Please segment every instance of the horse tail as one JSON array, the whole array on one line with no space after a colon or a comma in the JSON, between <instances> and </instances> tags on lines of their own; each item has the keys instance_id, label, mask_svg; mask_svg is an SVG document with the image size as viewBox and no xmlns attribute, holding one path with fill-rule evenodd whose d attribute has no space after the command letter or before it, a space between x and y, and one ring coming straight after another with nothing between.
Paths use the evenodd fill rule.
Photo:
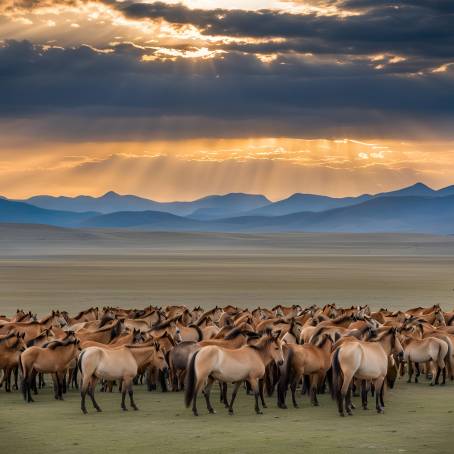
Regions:
<instances>
[{"instance_id":1,"label":"horse tail","mask_svg":"<svg viewBox=\"0 0 454 454\"><path fill-rule=\"evenodd\" d=\"M198 354L200 350L197 350L191 357L187 369L185 388L185 403L186 407L189 407L192 401L194 396L197 383L197 378L195 366L195 361Z\"/></svg>"},{"instance_id":2,"label":"horse tail","mask_svg":"<svg viewBox=\"0 0 454 454\"><path fill-rule=\"evenodd\" d=\"M76 363L76 367L75 369L77 374L77 369L80 371L81 375L81 377L83 377L82 362L84 355L86 351L87 350L82 350L82 351L79 356Z\"/></svg>"},{"instance_id":3,"label":"horse tail","mask_svg":"<svg viewBox=\"0 0 454 454\"><path fill-rule=\"evenodd\" d=\"M294 353L292 348L288 348L288 352L284 364L280 369L280 376L277 389L278 391L278 406L282 406L285 405L285 396L288 386L290 379L292 369L292 365L293 357Z\"/></svg>"},{"instance_id":4,"label":"horse tail","mask_svg":"<svg viewBox=\"0 0 454 454\"><path fill-rule=\"evenodd\" d=\"M340 346L335 351L333 356L331 369L332 373L332 378L331 395L333 399L336 399L339 392L342 386L342 370L340 366L339 358Z\"/></svg>"}]
</instances>

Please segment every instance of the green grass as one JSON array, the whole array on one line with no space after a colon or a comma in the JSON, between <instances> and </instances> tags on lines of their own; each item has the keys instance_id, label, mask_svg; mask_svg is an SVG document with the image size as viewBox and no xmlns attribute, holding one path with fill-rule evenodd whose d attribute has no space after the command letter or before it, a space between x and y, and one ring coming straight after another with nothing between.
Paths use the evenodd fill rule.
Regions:
<instances>
[{"instance_id":1,"label":"green grass","mask_svg":"<svg viewBox=\"0 0 454 454\"><path fill-rule=\"evenodd\" d=\"M138 412L120 412L119 393L105 394L97 392L97 398L104 411L98 414L89 407L90 413L85 416L81 413L79 396L76 391L70 391L63 402L55 401L49 388L40 393L33 404L24 404L18 392L0 394L0 444L2 453L26 452L31 453L125 453L159 452L180 453L204 452L209 453L252 453L315 452L338 453L367 452L452 453L454 444L454 384L430 388L427 383L407 384L401 380L395 389L387 392L385 400L386 408L384 416L376 414L372 400L368 411L357 409L353 417L339 418L334 404L328 396L320 396L321 407L310 407L306 397L300 398L301 406L297 409L279 410L273 397L267 399L269 406L262 415L255 415L253 408L253 397L240 393L236 406L236 414L230 417L218 402L218 394L213 395L217 415L207 415L204 399L199 397L200 416L196 418L184 406L182 393L146 392L143 386L136 386L136 400L140 408ZM355 397L355 402L359 408L359 399Z\"/></svg>"}]
</instances>

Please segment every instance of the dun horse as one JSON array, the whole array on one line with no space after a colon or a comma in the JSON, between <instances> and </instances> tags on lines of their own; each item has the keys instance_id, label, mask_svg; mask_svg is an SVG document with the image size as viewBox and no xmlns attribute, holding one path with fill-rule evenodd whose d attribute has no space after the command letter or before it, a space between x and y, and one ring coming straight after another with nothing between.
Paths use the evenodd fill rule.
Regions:
<instances>
[{"instance_id":1,"label":"dun horse","mask_svg":"<svg viewBox=\"0 0 454 454\"><path fill-rule=\"evenodd\" d=\"M235 385L229 407L229 413L233 415L233 404L240 386L243 381L249 382L255 397L255 410L258 415L262 413L259 406L259 380L264 377L266 366L273 360L280 366L284 360L281 343L279 339L280 332L266 334L254 345L247 345L238 349L229 349L217 346L209 346L203 347L192 355L188 367L187 378L185 386L185 403L188 408L192 401L192 409L194 416L198 415L196 402L198 393L207 382L204 392L208 412L215 413L210 401L210 393L214 380L218 380L222 382L233 382Z\"/></svg>"}]
</instances>

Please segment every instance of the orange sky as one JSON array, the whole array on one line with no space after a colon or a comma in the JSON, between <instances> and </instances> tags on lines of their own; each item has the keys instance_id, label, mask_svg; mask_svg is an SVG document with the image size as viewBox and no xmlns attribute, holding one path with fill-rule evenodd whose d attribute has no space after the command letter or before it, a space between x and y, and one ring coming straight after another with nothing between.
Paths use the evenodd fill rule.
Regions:
<instances>
[{"instance_id":1,"label":"orange sky","mask_svg":"<svg viewBox=\"0 0 454 454\"><path fill-rule=\"evenodd\" d=\"M23 198L34 194L73 195L82 194L99 195L109 190L140 195L164 201L177 200L189 200L213 193L241 192L261 193L272 199L279 199L296 192L320 193L335 196L355 195L367 192L374 193L396 188L422 181L436 188L454 183L454 143L421 142L361 141L347 139L329 140L311 140L276 138L253 138L248 139L197 139L176 141L64 143L39 144L17 147L0 151L0 194L14 198Z\"/></svg>"}]
</instances>

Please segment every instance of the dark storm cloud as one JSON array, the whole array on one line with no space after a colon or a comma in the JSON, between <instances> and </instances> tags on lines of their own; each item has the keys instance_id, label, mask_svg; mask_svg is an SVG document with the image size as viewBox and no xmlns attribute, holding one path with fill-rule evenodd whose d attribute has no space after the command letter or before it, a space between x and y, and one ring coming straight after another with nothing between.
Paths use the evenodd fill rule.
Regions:
<instances>
[{"instance_id":1,"label":"dark storm cloud","mask_svg":"<svg viewBox=\"0 0 454 454\"><path fill-rule=\"evenodd\" d=\"M401 133L405 125L417 122L449 134L449 122L454 118L454 79L449 69L443 73L411 77L382 73L365 62L353 62L345 64L310 62L293 57L281 57L269 64L263 64L255 56L232 52L211 60L140 61L141 53L152 54L153 50L142 50L130 45L113 46L110 53L102 53L87 46L70 49L53 48L45 49L27 42L8 41L0 50L0 114L5 117L61 116L57 128L61 134L97 136L96 128L103 129L102 134L134 133L153 134L161 127L170 134L175 134L178 118L189 118L186 134L194 136L217 134L229 136L252 132L294 136L336 135L340 132L354 133L380 130L389 135ZM90 118L119 118L115 121L90 125Z\"/></svg>"},{"instance_id":2,"label":"dark storm cloud","mask_svg":"<svg viewBox=\"0 0 454 454\"><path fill-rule=\"evenodd\" d=\"M299 39L298 51L337 54L368 54L382 52L391 52L409 55L454 57L454 11L453 2L415 1L384 2L372 0L354 0L339 3L340 8L359 9L359 15L345 17L310 14L293 14L270 10L253 11L213 9L214 10L191 9L181 4L167 4L162 2L146 3L137 3L129 1L119 3L109 0L104 1L115 7L127 17L135 19L161 19L174 24L192 24L208 35L243 36L259 38L279 37Z\"/></svg>"},{"instance_id":3,"label":"dark storm cloud","mask_svg":"<svg viewBox=\"0 0 454 454\"><path fill-rule=\"evenodd\" d=\"M205 35L264 38L265 42L207 42L207 48L226 52L209 59L163 59L158 48L141 48L128 44L110 45L104 53L83 45L65 49L41 47L26 41L7 41L0 45L0 116L14 118L52 117L54 122L44 127L45 133L53 127L54 133L74 137L95 137L114 135L180 134L190 136L264 134L307 137L348 135L378 135L389 136L419 134L429 128L446 137L453 137L451 123L454 116L454 13L451 1L402 0L398 2L374 0L345 0L313 2L322 5L336 5L339 10L354 11L357 15L347 16L312 14L293 14L272 10L251 11L214 9L210 10L190 9L181 4L120 2L101 0L132 20L163 20L176 25L194 24ZM78 3L83 0L23 0L9 3L9 9L19 8L32 10L41 5ZM273 60L263 64L258 57L273 53ZM193 50L185 43L172 49Z\"/></svg>"}]
</instances>

